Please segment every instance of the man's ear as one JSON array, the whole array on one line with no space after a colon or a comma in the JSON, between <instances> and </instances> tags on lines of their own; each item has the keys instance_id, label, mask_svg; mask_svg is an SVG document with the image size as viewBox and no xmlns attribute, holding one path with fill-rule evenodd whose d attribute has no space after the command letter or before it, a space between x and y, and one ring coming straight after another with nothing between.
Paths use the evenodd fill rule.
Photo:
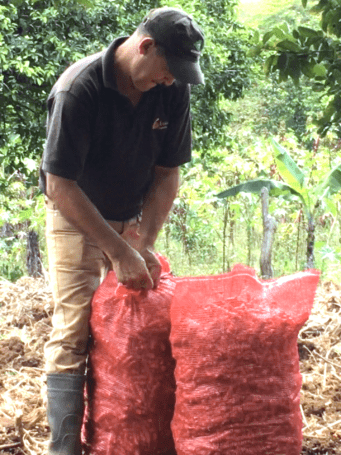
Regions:
<instances>
[{"instance_id":1,"label":"man's ear","mask_svg":"<svg viewBox=\"0 0 341 455\"><path fill-rule=\"evenodd\" d=\"M140 42L138 48L139 49L139 53L145 55L150 52L150 51L154 46L155 48L155 40L150 37L144 37Z\"/></svg>"}]
</instances>

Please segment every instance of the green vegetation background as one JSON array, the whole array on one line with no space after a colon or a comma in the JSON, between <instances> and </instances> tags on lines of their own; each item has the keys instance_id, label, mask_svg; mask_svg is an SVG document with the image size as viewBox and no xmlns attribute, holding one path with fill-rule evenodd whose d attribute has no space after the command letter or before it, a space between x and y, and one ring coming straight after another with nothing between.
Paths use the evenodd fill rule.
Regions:
<instances>
[{"instance_id":1,"label":"green vegetation background","mask_svg":"<svg viewBox=\"0 0 341 455\"><path fill-rule=\"evenodd\" d=\"M14 2L6 0L0 8L0 59L2 63L0 99L2 105L0 148L0 276L13 281L26 273L26 251L27 233L33 229L39 234L43 265L47 268L44 234L44 200L37 187L38 168L44 142L45 102L49 89L66 66L83 56L104 48L117 34L130 33L150 8L164 4L182 7L194 15L206 33L206 49L202 61L206 77L206 86L193 88L192 105L194 140L193 161L182 168L182 185L170 216L159 237L156 248L169 258L174 273L178 275L203 275L225 272L238 262L250 265L258 271L262 233L260 196L243 193L231 199L217 199L217 193L237 184L256 178L269 178L281 180L269 139L273 136L285 147L307 176L307 186L313 190L319 180L339 162L340 141L337 131L330 130L324 139L318 136L314 120L320 116L327 103L313 89L313 82L304 78L298 86L290 78L280 85L276 72L265 77L264 64L267 57L251 53L261 34L283 23L291 29L300 24L318 28L318 18L312 15L297 1L248 0L234 1L115 1L103 0L95 2L95 6L83 8L84 2L18 0ZM306 267L307 220L299 197L270 197L270 212L278 222L273 252L273 265L275 276L292 273ZM315 265L323 271L324 279L339 280L341 255L340 195L336 193L331 200L321 201L315 212L316 228Z\"/></svg>"}]
</instances>

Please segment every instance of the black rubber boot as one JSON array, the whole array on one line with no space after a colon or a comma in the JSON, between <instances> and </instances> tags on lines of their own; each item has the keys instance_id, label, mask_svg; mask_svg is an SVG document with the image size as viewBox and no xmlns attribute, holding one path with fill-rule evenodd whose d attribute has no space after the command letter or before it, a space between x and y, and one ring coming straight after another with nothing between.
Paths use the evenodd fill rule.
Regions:
<instances>
[{"instance_id":1,"label":"black rubber boot","mask_svg":"<svg viewBox=\"0 0 341 455\"><path fill-rule=\"evenodd\" d=\"M51 432L51 437L48 450L48 455L81 455L82 453L80 433L82 425L84 408L84 385L85 377L84 375L60 373L58 374L47 374L47 417Z\"/></svg>"}]
</instances>

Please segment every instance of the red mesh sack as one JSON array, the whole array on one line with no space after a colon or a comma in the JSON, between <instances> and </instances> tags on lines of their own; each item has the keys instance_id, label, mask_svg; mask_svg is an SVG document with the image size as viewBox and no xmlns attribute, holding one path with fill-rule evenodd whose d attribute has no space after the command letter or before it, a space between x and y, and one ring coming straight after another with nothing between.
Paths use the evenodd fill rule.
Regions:
<instances>
[{"instance_id":1,"label":"red mesh sack","mask_svg":"<svg viewBox=\"0 0 341 455\"><path fill-rule=\"evenodd\" d=\"M169 308L175 285L174 278L170 275L167 263L161 259L163 268L160 283L156 290L144 291L134 291L118 284L114 272L110 272L94 295L90 323L93 341L89 356L89 367L87 393L88 401L83 428L83 439L85 451L94 455L155 455L160 454L175 455L174 443L171 431L170 424L173 415L175 398L174 359L172 358L169 338L170 330L170 319Z\"/></svg>"},{"instance_id":2,"label":"red mesh sack","mask_svg":"<svg viewBox=\"0 0 341 455\"><path fill-rule=\"evenodd\" d=\"M310 314L319 277L319 271L309 271L265 282L260 281L253 270L242 266L236 266L231 273L215 276L177 279L176 289L171 308L171 340L173 356L176 360L175 376L177 385L175 410L172 427L177 455L300 455L302 442L302 424L300 410L300 396L301 380L297 344L298 332Z\"/></svg>"}]
</instances>

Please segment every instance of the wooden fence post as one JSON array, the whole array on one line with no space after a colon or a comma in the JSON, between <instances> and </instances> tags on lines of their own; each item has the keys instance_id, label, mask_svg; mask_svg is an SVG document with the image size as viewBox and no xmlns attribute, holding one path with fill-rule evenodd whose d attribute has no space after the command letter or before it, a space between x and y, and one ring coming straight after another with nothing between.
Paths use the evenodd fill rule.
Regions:
<instances>
[{"instance_id":1,"label":"wooden fence post","mask_svg":"<svg viewBox=\"0 0 341 455\"><path fill-rule=\"evenodd\" d=\"M263 279L269 279L273 277L273 272L271 263L271 259L272 249L274 238L274 234L276 230L276 224L275 220L269 213L269 191L265 186L261 191L262 208L263 230L263 238L262 242L260 262L261 274Z\"/></svg>"},{"instance_id":2,"label":"wooden fence post","mask_svg":"<svg viewBox=\"0 0 341 455\"><path fill-rule=\"evenodd\" d=\"M34 230L30 230L27 235L27 256L26 261L27 263L28 275L35 278L43 276L41 257L39 247L38 234Z\"/></svg>"}]
</instances>

